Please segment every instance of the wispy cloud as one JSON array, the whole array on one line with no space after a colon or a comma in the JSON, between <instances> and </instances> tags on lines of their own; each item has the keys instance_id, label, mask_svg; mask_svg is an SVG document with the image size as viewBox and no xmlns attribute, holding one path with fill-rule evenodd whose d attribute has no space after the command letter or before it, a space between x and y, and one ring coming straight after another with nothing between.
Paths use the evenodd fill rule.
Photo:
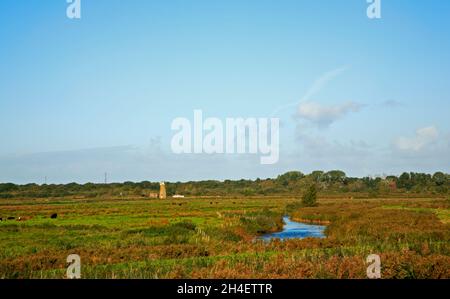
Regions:
<instances>
[{"instance_id":1,"label":"wispy cloud","mask_svg":"<svg viewBox=\"0 0 450 299\"><path fill-rule=\"evenodd\" d=\"M326 72L322 76L318 78L308 90L305 95L301 98L300 103L305 101L309 101L312 97L321 91L329 82L337 77L348 69L348 65L340 68Z\"/></svg>"},{"instance_id":2,"label":"wispy cloud","mask_svg":"<svg viewBox=\"0 0 450 299\"><path fill-rule=\"evenodd\" d=\"M277 108L272 112L272 116L276 115L280 112L288 108L294 107L298 107L302 103L308 101L315 95L321 91L326 85L328 83L335 78L346 71L350 67L344 66L339 68L326 72L317 79L313 83L299 101L281 106Z\"/></svg>"},{"instance_id":3,"label":"wispy cloud","mask_svg":"<svg viewBox=\"0 0 450 299\"><path fill-rule=\"evenodd\" d=\"M400 107L404 105L403 103L395 100L389 99L390 100L386 100L379 104L382 105L380 106L391 108Z\"/></svg>"}]
</instances>

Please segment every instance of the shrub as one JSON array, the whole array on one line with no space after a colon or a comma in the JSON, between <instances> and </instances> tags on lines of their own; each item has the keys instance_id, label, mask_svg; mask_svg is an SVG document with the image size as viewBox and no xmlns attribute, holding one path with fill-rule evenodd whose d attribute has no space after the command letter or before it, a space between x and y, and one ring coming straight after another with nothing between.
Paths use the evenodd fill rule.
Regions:
<instances>
[{"instance_id":1,"label":"shrub","mask_svg":"<svg viewBox=\"0 0 450 299\"><path fill-rule=\"evenodd\" d=\"M266 209L263 210L258 212L250 217L241 217L240 220L244 227L246 231L252 234L263 234L277 231L282 229L283 225L282 214Z\"/></svg>"},{"instance_id":2,"label":"shrub","mask_svg":"<svg viewBox=\"0 0 450 299\"><path fill-rule=\"evenodd\" d=\"M309 207L316 206L317 196L317 192L316 187L315 185L311 185L303 196L302 199L302 205L306 207Z\"/></svg>"}]
</instances>

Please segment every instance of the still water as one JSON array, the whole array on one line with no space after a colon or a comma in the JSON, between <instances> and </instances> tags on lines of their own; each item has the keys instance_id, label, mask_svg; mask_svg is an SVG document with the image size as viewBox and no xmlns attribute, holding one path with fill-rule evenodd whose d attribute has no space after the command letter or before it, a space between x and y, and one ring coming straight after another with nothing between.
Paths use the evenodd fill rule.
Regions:
<instances>
[{"instance_id":1,"label":"still water","mask_svg":"<svg viewBox=\"0 0 450 299\"><path fill-rule=\"evenodd\" d=\"M315 225L303 223L296 222L292 221L287 216L282 218L285 224L283 228L283 231L274 233L267 234L258 238L260 239L268 241L272 239L282 239L280 240L289 239L296 239L294 238L301 239L310 237L319 238L325 238L324 229L325 231L326 226L320 225Z\"/></svg>"}]
</instances>

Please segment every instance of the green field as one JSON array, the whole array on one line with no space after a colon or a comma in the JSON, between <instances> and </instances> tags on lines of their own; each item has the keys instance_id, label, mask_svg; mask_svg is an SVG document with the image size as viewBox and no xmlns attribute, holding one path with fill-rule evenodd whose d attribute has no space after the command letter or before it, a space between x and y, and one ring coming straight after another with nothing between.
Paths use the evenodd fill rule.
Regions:
<instances>
[{"instance_id":1,"label":"green field","mask_svg":"<svg viewBox=\"0 0 450 299\"><path fill-rule=\"evenodd\" d=\"M288 209L293 220L329 223L326 232L327 238L264 242L254 240L259 234L280 230L287 205L297 202L295 198L257 197L224 198L213 197L160 200L137 199L80 199L70 198L48 199L3 199L0 203L0 256L0 278L64 278L66 274L66 256L77 253L81 258L82 278L366 278L366 258L370 253L382 256L382 278L450 278L450 201L444 198L390 199L378 199L320 198L316 207ZM49 219L52 213L58 213L57 219ZM8 216L16 219L4 221Z\"/></svg>"}]
</instances>

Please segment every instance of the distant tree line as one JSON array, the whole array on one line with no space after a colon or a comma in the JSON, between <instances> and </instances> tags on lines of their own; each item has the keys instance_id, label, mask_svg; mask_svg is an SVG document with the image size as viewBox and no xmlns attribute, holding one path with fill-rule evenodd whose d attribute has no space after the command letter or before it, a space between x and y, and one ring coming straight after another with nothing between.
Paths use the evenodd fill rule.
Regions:
<instances>
[{"instance_id":1,"label":"distant tree line","mask_svg":"<svg viewBox=\"0 0 450 299\"><path fill-rule=\"evenodd\" d=\"M167 195L181 194L187 196L252 196L275 195L297 195L303 192L313 185L317 188L317 192L324 194L341 194L346 193L365 194L370 197L374 197L385 194L407 193L447 195L449 188L450 175L442 172L437 172L433 174L406 172L398 176L356 178L347 176L344 171L336 170L326 172L322 171L314 171L308 175L298 171L291 171L273 178L250 180L239 180L184 182L166 183ZM109 196L116 197L148 197L152 193L157 193L159 189L159 183L155 182L144 181L142 182L131 182L104 184L96 184L92 183L80 184L75 183L42 185L34 184L18 185L10 183L0 183L0 198L50 198L74 196L80 198Z\"/></svg>"}]
</instances>

